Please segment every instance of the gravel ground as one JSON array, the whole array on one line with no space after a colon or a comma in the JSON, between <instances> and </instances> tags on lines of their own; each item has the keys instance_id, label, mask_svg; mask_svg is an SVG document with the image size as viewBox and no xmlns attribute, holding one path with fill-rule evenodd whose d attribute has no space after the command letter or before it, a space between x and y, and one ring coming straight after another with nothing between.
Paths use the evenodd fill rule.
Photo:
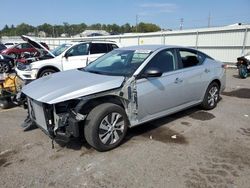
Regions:
<instances>
[{"instance_id":1,"label":"gravel ground","mask_svg":"<svg viewBox=\"0 0 250 188\"><path fill-rule=\"evenodd\" d=\"M170 187L205 188L209 187L228 188L250 188L250 83L250 76L246 79L238 79L236 69L228 69L227 74L227 87L216 109L209 111L203 111L198 108L193 108L143 125L130 130L124 143L116 149L108 152L102 153L93 150L85 143L79 140L73 140L64 147L55 144L55 149L52 149L51 140L38 128L28 132L23 132L20 126L26 115L26 111L18 107L6 110L0 110L0 187L116 187Z\"/></svg>"}]
</instances>

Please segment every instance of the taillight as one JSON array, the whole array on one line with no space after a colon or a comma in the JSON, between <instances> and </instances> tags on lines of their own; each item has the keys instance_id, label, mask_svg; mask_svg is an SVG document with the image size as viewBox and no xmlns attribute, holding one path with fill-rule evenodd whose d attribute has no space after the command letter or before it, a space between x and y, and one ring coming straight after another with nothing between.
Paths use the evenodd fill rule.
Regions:
<instances>
[{"instance_id":1,"label":"taillight","mask_svg":"<svg viewBox=\"0 0 250 188\"><path fill-rule=\"evenodd\" d=\"M240 63L244 63L245 62L241 60L237 61Z\"/></svg>"},{"instance_id":2,"label":"taillight","mask_svg":"<svg viewBox=\"0 0 250 188\"><path fill-rule=\"evenodd\" d=\"M227 64L223 64L222 67L222 68L227 69Z\"/></svg>"}]
</instances>

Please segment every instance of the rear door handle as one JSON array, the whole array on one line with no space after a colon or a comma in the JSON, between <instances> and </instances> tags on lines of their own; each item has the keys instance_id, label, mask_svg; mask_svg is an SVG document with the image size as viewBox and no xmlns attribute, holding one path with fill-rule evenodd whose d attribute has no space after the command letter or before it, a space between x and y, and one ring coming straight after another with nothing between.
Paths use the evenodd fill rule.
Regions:
<instances>
[{"instance_id":1,"label":"rear door handle","mask_svg":"<svg viewBox=\"0 0 250 188\"><path fill-rule=\"evenodd\" d=\"M178 78L176 78L174 82L174 83L179 84L177 83L182 83L184 81L182 79Z\"/></svg>"}]
</instances>

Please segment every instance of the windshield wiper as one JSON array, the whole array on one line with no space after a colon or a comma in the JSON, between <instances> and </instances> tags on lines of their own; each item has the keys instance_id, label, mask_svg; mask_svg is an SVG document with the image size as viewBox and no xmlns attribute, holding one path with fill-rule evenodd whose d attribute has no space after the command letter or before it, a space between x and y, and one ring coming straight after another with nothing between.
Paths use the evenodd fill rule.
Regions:
<instances>
[{"instance_id":1,"label":"windshield wiper","mask_svg":"<svg viewBox=\"0 0 250 188\"><path fill-rule=\"evenodd\" d=\"M81 71L85 71L86 72L85 68L77 68L77 70Z\"/></svg>"},{"instance_id":2,"label":"windshield wiper","mask_svg":"<svg viewBox=\"0 0 250 188\"><path fill-rule=\"evenodd\" d=\"M87 70L87 72L94 73L94 74L105 74L99 71L94 71L94 70ZM86 71L86 70L85 70Z\"/></svg>"}]
</instances>

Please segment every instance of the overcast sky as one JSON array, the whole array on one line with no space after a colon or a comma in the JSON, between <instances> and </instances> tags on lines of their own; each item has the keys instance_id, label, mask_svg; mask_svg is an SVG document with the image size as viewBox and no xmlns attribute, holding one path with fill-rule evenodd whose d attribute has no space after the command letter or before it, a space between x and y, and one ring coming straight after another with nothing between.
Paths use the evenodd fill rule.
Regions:
<instances>
[{"instance_id":1,"label":"overcast sky","mask_svg":"<svg viewBox=\"0 0 250 188\"><path fill-rule=\"evenodd\" d=\"M233 24L238 22L245 23L250 23L250 0L188 0L177 0L173 1L161 0L38 0L6 0L1 2L0 10L1 8L0 29L2 29L7 23L10 27L11 24L17 25L24 22L36 26L44 23L55 24L62 24L63 22L67 22L71 24L85 23L89 25L96 23L111 24L115 23L119 25L129 23L134 26L136 22L136 15L138 15L138 22L149 22L157 24L162 28L178 29L180 26L180 21L183 17L183 28L189 28L206 27L208 24L209 16L210 14L210 26L219 26Z\"/></svg>"}]
</instances>

